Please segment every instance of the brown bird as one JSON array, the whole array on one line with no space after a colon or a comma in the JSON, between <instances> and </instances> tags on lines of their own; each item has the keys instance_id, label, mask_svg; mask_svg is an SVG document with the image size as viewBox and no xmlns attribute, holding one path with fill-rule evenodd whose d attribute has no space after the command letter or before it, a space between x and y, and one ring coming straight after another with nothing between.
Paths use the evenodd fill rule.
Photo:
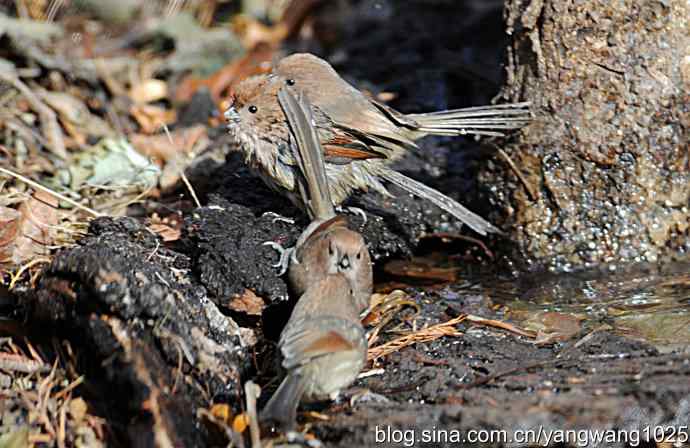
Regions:
<instances>
[{"instance_id":1,"label":"brown bird","mask_svg":"<svg viewBox=\"0 0 690 448\"><path fill-rule=\"evenodd\" d=\"M336 215L330 195L321 145L312 122L311 108L304 94L295 95L284 86L278 93L279 102L285 113L294 141L291 145L301 175L297 180L302 201L314 220L301 235L295 247L288 250L289 257L281 256L281 263L289 265L288 274L290 283L297 295L302 295L310 285L330 274L341 273L349 280L360 312L368 307L372 291L373 278L370 255L362 235L349 229L345 217ZM280 251L280 247L275 244L270 244Z\"/></svg>"},{"instance_id":2,"label":"brown bird","mask_svg":"<svg viewBox=\"0 0 690 448\"><path fill-rule=\"evenodd\" d=\"M290 148L299 168L298 189L303 203L314 220L301 235L289 258L289 278L294 290L301 295L280 338L279 345L287 375L262 412L261 419L279 422L287 430L295 424L297 407L303 396L310 398L331 398L354 381L365 363L367 343L359 315L368 306L372 288L372 271L368 250L361 235L348 229L343 216L336 216L328 188L322 149L314 128L310 105L303 95L297 96L282 86L277 95L291 131Z\"/></svg>"},{"instance_id":3,"label":"brown bird","mask_svg":"<svg viewBox=\"0 0 690 448\"><path fill-rule=\"evenodd\" d=\"M365 363L367 348L365 333L359 319L359 308L356 304L350 282L341 274L333 274L311 284L298 301L285 328L281 334L279 345L287 375L260 414L262 420L279 422L284 429L291 429L295 425L297 408L302 398L313 399L335 398L340 390L348 386L355 380Z\"/></svg>"},{"instance_id":4,"label":"brown bird","mask_svg":"<svg viewBox=\"0 0 690 448\"><path fill-rule=\"evenodd\" d=\"M331 198L335 204L340 204L355 190L367 191L371 189L390 196L381 179L394 183L408 192L429 200L465 223L478 233L499 232L497 228L456 201L429 187L388 168L389 164L405 155L407 151L419 150L415 141L426 135L503 135L502 131L521 127L529 121L528 103L522 103L461 109L422 114L404 114L370 99L341 78L328 63L310 54L296 54L283 59L271 74L249 78L238 85L234 93L233 104L226 112L229 132L235 143L244 154L247 163L270 187L290 198L299 207L304 207L297 191L297 173L284 113L277 100L277 94L283 85L291 86L304 92L311 104L314 123L323 151Z\"/></svg>"},{"instance_id":5,"label":"brown bird","mask_svg":"<svg viewBox=\"0 0 690 448\"><path fill-rule=\"evenodd\" d=\"M290 258L288 277L291 285L296 294L302 294L316 281L330 274L341 273L350 283L359 312L365 310L369 305L372 292L373 278L370 256L365 242L360 234L347 228L345 217L339 216L323 223L309 233L304 241L296 245Z\"/></svg>"}]
</instances>

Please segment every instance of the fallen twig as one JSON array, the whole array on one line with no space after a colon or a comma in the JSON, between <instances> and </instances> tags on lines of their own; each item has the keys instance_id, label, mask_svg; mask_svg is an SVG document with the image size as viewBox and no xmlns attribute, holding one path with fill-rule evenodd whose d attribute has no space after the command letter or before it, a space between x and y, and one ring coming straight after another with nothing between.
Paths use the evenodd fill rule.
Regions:
<instances>
[{"instance_id":1,"label":"fallen twig","mask_svg":"<svg viewBox=\"0 0 690 448\"><path fill-rule=\"evenodd\" d=\"M84 375L78 377L67 386L63 389L54 395L53 398L57 400L67 397L75 388L82 384L84 380Z\"/></svg>"},{"instance_id":2,"label":"fallen twig","mask_svg":"<svg viewBox=\"0 0 690 448\"><path fill-rule=\"evenodd\" d=\"M65 202L96 217L106 216L105 215L79 203L36 182L26 177L7 169L0 167L0 172L4 173L17 179L35 188L52 195Z\"/></svg>"},{"instance_id":3,"label":"fallen twig","mask_svg":"<svg viewBox=\"0 0 690 448\"><path fill-rule=\"evenodd\" d=\"M494 259L494 255L492 251L488 248L484 242L480 240L466 235L462 235L454 233L446 232L437 232L428 236L429 238L434 237L443 239L444 238L462 240L478 245L490 259Z\"/></svg>"},{"instance_id":4,"label":"fallen twig","mask_svg":"<svg viewBox=\"0 0 690 448\"><path fill-rule=\"evenodd\" d=\"M479 324L493 327L503 329L518 335L531 338L536 338L536 332L529 330L522 329L514 325L501 321L483 318L479 316L473 315L465 315L466 319L471 322Z\"/></svg>"},{"instance_id":5,"label":"fallen twig","mask_svg":"<svg viewBox=\"0 0 690 448\"><path fill-rule=\"evenodd\" d=\"M184 172L184 167L180 167L180 175L195 203L198 208L201 208L202 206L196 194L196 193ZM174 143L168 128L166 124L163 124L162 126L170 142L170 144L174 145Z\"/></svg>"},{"instance_id":6,"label":"fallen twig","mask_svg":"<svg viewBox=\"0 0 690 448\"><path fill-rule=\"evenodd\" d=\"M498 153L508 164L525 188L532 201L535 201L539 199L539 195L538 192L534 191L531 185L527 181L527 180L515 164L507 153L501 148L495 145L494 145L498 152Z\"/></svg>"},{"instance_id":7,"label":"fallen twig","mask_svg":"<svg viewBox=\"0 0 690 448\"><path fill-rule=\"evenodd\" d=\"M247 415L249 418L249 425L252 448L261 448L261 443L260 434L256 404L257 399L260 395L261 391L260 387L251 381L245 383L244 388L246 399L247 411Z\"/></svg>"},{"instance_id":8,"label":"fallen twig","mask_svg":"<svg viewBox=\"0 0 690 448\"><path fill-rule=\"evenodd\" d=\"M464 334L454 328L455 325L465 320L467 315L461 315L457 317L445 322L425 328L420 330L403 336L373 348L369 349L367 357L368 361L374 361L380 358L400 350L405 347L413 345L420 342L428 342L446 336L461 336Z\"/></svg>"},{"instance_id":9,"label":"fallen twig","mask_svg":"<svg viewBox=\"0 0 690 448\"><path fill-rule=\"evenodd\" d=\"M66 151L63 134L57 119L56 113L42 102L32 91L28 86L24 83L13 73L0 71L0 78L11 85L22 93L31 106L34 111L39 114L44 135L50 144L47 146L49 150L62 159L67 159L68 155Z\"/></svg>"},{"instance_id":10,"label":"fallen twig","mask_svg":"<svg viewBox=\"0 0 690 448\"><path fill-rule=\"evenodd\" d=\"M31 359L19 354L4 353L0 353L0 370L11 371L25 373L45 372L50 370L49 366L37 360Z\"/></svg>"},{"instance_id":11,"label":"fallen twig","mask_svg":"<svg viewBox=\"0 0 690 448\"><path fill-rule=\"evenodd\" d=\"M18 271L10 276L10 283L8 287L11 291L19 280L20 280L21 276L25 271L38 264L44 263L50 263L51 259L43 257L39 257L34 259L31 261L21 266Z\"/></svg>"},{"instance_id":12,"label":"fallen twig","mask_svg":"<svg viewBox=\"0 0 690 448\"><path fill-rule=\"evenodd\" d=\"M481 385L486 384L496 379L509 375L523 371L528 371L537 368L542 368L550 366L550 365L566 363L566 361L575 362L579 362L574 360L550 359L549 360L539 361L523 365L516 366L496 373L487 375L469 383L460 384L455 387L458 389L469 389Z\"/></svg>"},{"instance_id":13,"label":"fallen twig","mask_svg":"<svg viewBox=\"0 0 690 448\"><path fill-rule=\"evenodd\" d=\"M399 290L395 290L386 296L384 300L373 307L364 319L362 324L367 325L374 321L378 315L379 321L369 335L368 340L368 346L371 347L376 341L381 330L405 307L409 306L415 309L415 316L420 313L420 308L416 303L408 298L407 294Z\"/></svg>"}]
</instances>

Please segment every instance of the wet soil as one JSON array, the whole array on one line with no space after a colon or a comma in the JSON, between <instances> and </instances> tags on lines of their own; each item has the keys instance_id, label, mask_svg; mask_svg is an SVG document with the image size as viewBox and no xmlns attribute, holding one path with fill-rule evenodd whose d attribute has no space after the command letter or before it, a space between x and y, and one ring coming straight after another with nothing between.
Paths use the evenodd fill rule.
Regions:
<instances>
[{"instance_id":1,"label":"wet soil","mask_svg":"<svg viewBox=\"0 0 690 448\"><path fill-rule=\"evenodd\" d=\"M470 324L458 326L465 331L463 336L421 343L389 356L374 367L383 369L383 373L360 380L355 386L365 388L379 395L352 399L355 404L347 416L329 413L332 420L325 422L304 416L313 424L314 431L330 446L374 446L382 442L384 446L457 446L458 441L473 446L524 446L517 438L526 431L557 431L620 430L630 437L643 437L645 429L666 426L681 431L690 416L690 354L685 337L680 344L653 344L640 334L615 325L613 314L595 313L565 339L543 343L503 331ZM415 323L418 327L447 320L462 312L525 325L540 309L566 310L570 299L587 289L562 277L550 283L537 280L506 282L497 288L495 280L460 283L432 290L421 289L411 293L422 310ZM590 283L596 277L608 285L635 289L634 276L590 274ZM511 306L503 306L503 287L515 287ZM604 304L617 296L602 289L595 301ZM477 440L475 430L500 430L488 439ZM537 306L532 286L541 285L539 297L550 301ZM595 445L595 441L573 439L564 445ZM687 305L675 304L679 320L687 315ZM519 299L523 309L532 306L531 311L523 314L512 307ZM570 314L558 312L562 320L556 327L563 324ZM668 297L656 295L655 299L670 301ZM606 444L610 446L626 446L623 442ZM414 325L409 322L402 327L408 329ZM543 434L540 443L547 443Z\"/></svg>"}]
</instances>

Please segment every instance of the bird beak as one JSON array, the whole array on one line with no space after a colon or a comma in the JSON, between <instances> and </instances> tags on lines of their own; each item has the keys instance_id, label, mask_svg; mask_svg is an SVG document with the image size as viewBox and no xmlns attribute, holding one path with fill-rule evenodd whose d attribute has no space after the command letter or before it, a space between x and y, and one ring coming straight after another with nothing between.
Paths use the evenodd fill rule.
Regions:
<instances>
[{"instance_id":1,"label":"bird beak","mask_svg":"<svg viewBox=\"0 0 690 448\"><path fill-rule=\"evenodd\" d=\"M224 114L224 116L229 125L235 124L240 122L240 116L236 109L232 106L226 110Z\"/></svg>"},{"instance_id":2,"label":"bird beak","mask_svg":"<svg viewBox=\"0 0 690 448\"><path fill-rule=\"evenodd\" d=\"M347 269L349 269L351 265L350 262L349 257L350 256L346 255L342 257L339 263L340 268L344 270Z\"/></svg>"}]
</instances>

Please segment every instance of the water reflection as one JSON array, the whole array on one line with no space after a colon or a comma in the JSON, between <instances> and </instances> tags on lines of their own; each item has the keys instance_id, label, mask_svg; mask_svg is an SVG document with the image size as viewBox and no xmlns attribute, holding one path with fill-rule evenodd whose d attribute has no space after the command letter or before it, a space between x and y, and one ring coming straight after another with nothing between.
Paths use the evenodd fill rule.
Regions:
<instances>
[{"instance_id":1,"label":"water reflection","mask_svg":"<svg viewBox=\"0 0 690 448\"><path fill-rule=\"evenodd\" d=\"M527 322L534 319L535 314L551 311L571 314L583 319L583 324L592 328L603 323L611 325L613 330L628 337L647 341L664 350L687 347L690 343L690 263L680 263L659 267L646 265L614 270L602 269L576 273L528 275L519 279L503 280L494 286L485 282L487 293L492 300L507 307L507 315L519 322Z\"/></svg>"},{"instance_id":2,"label":"water reflection","mask_svg":"<svg viewBox=\"0 0 690 448\"><path fill-rule=\"evenodd\" d=\"M578 326L587 331L605 327L626 337L649 342L662 351L674 349L690 349L690 262L670 264L661 267L648 265L605 267L587 271L557 274L549 272L502 278L494 272L477 271L476 266L439 252L434 252L428 255L410 260L389 262L383 270L396 279L390 285L399 287L411 284L433 289L443 284L443 298L449 298L449 294L461 295L474 294L482 290L488 302L502 308L505 317L522 326L548 335L552 331L565 335L576 336ZM561 339L544 336L543 341L548 342Z\"/></svg>"}]
</instances>

